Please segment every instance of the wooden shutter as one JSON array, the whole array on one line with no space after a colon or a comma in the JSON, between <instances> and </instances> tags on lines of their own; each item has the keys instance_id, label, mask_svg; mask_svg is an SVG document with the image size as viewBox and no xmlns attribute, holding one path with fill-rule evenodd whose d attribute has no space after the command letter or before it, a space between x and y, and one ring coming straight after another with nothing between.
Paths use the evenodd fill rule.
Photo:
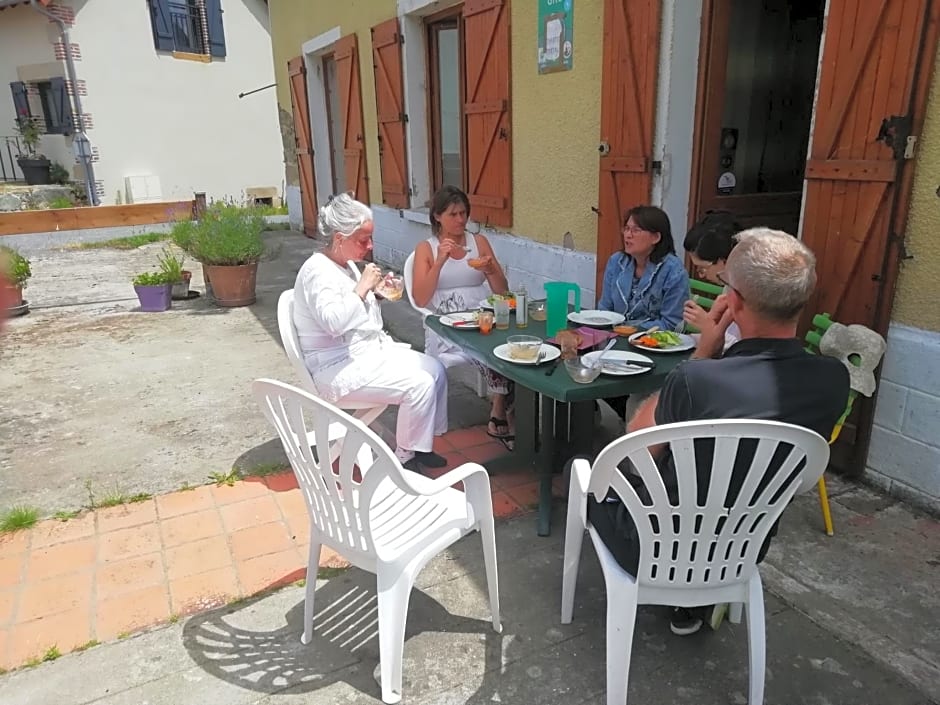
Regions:
<instances>
[{"instance_id":1,"label":"wooden shutter","mask_svg":"<svg viewBox=\"0 0 940 705\"><path fill-rule=\"evenodd\" d=\"M356 34L350 34L337 41L335 45L334 59L336 64L340 98L340 108L344 137L344 160L347 190L353 192L356 199L364 203L369 203L368 180L366 165L361 91L358 48Z\"/></svg>"},{"instance_id":2,"label":"wooden shutter","mask_svg":"<svg viewBox=\"0 0 940 705\"><path fill-rule=\"evenodd\" d=\"M162 51L173 51L175 47L174 37L170 20L168 0L149 0L151 15L152 30L156 49Z\"/></svg>"},{"instance_id":3,"label":"wooden shutter","mask_svg":"<svg viewBox=\"0 0 940 705\"><path fill-rule=\"evenodd\" d=\"M407 208L409 204L406 140L401 45L401 36L397 17L372 28L372 37L379 149L383 203L396 208Z\"/></svg>"},{"instance_id":4,"label":"wooden shutter","mask_svg":"<svg viewBox=\"0 0 940 705\"><path fill-rule=\"evenodd\" d=\"M622 221L625 211L633 206L648 203L651 195L653 133L655 120L661 0L605 0L601 88L601 148L598 201L597 274L597 294L599 299L604 269L611 255L622 248Z\"/></svg>"},{"instance_id":5,"label":"wooden shutter","mask_svg":"<svg viewBox=\"0 0 940 705\"><path fill-rule=\"evenodd\" d=\"M303 225L303 232L309 237L315 237L317 232L318 214L314 166L314 157L307 91L306 69L303 57L299 56L288 61L288 67L295 142L295 151L300 183Z\"/></svg>"},{"instance_id":6,"label":"wooden shutter","mask_svg":"<svg viewBox=\"0 0 940 705\"><path fill-rule=\"evenodd\" d=\"M51 108L56 111L54 119L55 128L49 132L57 134L70 135L74 132L73 117L71 107L71 99L68 93L66 79L59 77L50 78L52 103Z\"/></svg>"},{"instance_id":7,"label":"wooden shutter","mask_svg":"<svg viewBox=\"0 0 940 705\"><path fill-rule=\"evenodd\" d=\"M507 227L512 226L512 193L510 97L510 13L509 0L466 0L463 7L464 37L464 129L466 148L466 189L472 208L473 218L482 223Z\"/></svg>"},{"instance_id":8,"label":"wooden shutter","mask_svg":"<svg viewBox=\"0 0 940 705\"><path fill-rule=\"evenodd\" d=\"M15 118L31 116L26 85L24 82L17 81L10 83L14 106Z\"/></svg>"},{"instance_id":9,"label":"wooden shutter","mask_svg":"<svg viewBox=\"0 0 940 705\"><path fill-rule=\"evenodd\" d=\"M223 11L221 7L221 0L205 0L206 17L209 39L209 51L212 57L226 57L226 50L223 21Z\"/></svg>"},{"instance_id":10,"label":"wooden shutter","mask_svg":"<svg viewBox=\"0 0 940 705\"><path fill-rule=\"evenodd\" d=\"M904 154L911 131L923 122L923 109L914 111L917 77L929 72L936 49L936 34L928 20L929 0L830 0L826 23L814 128L807 167L802 239L817 255L818 288L807 310L807 316L824 312L842 324L860 323L886 333L906 213L897 213L897 198L908 199L898 185L907 164Z\"/></svg>"}]
</instances>

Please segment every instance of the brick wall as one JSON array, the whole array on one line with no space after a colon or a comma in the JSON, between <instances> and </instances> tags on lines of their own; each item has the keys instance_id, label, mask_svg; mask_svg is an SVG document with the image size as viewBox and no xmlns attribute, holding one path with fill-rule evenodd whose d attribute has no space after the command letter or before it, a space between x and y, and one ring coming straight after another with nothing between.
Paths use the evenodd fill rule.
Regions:
<instances>
[{"instance_id":1,"label":"brick wall","mask_svg":"<svg viewBox=\"0 0 940 705\"><path fill-rule=\"evenodd\" d=\"M940 508L940 334L893 323L888 333L888 346L881 377L867 465L868 477L893 493L935 509Z\"/></svg>"}]
</instances>

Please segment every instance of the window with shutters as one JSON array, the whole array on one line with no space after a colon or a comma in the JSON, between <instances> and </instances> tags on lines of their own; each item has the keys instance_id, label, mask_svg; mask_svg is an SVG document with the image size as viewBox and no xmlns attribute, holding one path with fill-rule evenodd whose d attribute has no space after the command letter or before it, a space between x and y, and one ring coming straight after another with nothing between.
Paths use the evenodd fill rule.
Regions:
<instances>
[{"instance_id":1,"label":"window with shutters","mask_svg":"<svg viewBox=\"0 0 940 705\"><path fill-rule=\"evenodd\" d=\"M54 134L71 135L74 130L71 100L69 96L65 79L61 77L54 77L47 80L27 83L23 82L14 82L10 84L17 115L31 118L42 123L45 133Z\"/></svg>"},{"instance_id":2,"label":"window with shutters","mask_svg":"<svg viewBox=\"0 0 940 705\"><path fill-rule=\"evenodd\" d=\"M461 58L464 52L464 38L459 7L454 15L427 22L429 57L430 145L432 184L434 191L446 184L467 188L464 172L463 123L462 95L463 91L463 75Z\"/></svg>"},{"instance_id":3,"label":"window with shutters","mask_svg":"<svg viewBox=\"0 0 940 705\"><path fill-rule=\"evenodd\" d=\"M190 55L203 56L208 61L210 57L223 58L226 53L222 15L221 0L148 0L155 48L159 51L168 51L178 55Z\"/></svg>"}]
</instances>

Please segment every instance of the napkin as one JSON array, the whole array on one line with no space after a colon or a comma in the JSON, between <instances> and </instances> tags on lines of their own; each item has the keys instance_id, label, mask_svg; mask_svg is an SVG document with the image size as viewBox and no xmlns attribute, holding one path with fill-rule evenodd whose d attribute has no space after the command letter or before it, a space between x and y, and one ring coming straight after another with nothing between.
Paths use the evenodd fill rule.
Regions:
<instances>
[{"instance_id":1,"label":"napkin","mask_svg":"<svg viewBox=\"0 0 940 705\"><path fill-rule=\"evenodd\" d=\"M583 350L595 347L604 343L609 339L617 337L617 333L584 326L573 330L577 333L581 336L582 341L578 349ZM545 341L558 346L558 343L554 336Z\"/></svg>"}]
</instances>

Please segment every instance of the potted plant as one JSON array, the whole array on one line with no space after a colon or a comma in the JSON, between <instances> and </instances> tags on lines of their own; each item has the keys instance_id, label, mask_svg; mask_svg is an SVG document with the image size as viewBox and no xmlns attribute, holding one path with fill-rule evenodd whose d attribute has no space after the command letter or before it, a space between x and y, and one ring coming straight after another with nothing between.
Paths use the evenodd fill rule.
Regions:
<instances>
[{"instance_id":1,"label":"potted plant","mask_svg":"<svg viewBox=\"0 0 940 705\"><path fill-rule=\"evenodd\" d=\"M177 224L173 229L172 238L175 243L203 265L208 294L210 285L212 298L220 306L229 307L249 305L256 301L255 287L258 263L265 251L262 235L264 220L262 216L230 204L214 203L204 211L198 221L185 221Z\"/></svg>"},{"instance_id":2,"label":"potted plant","mask_svg":"<svg viewBox=\"0 0 940 705\"><path fill-rule=\"evenodd\" d=\"M189 288L192 275L190 271L183 269L184 257L174 255L169 249L165 248L162 253L159 259L160 270L172 287L172 299L184 300L189 298Z\"/></svg>"},{"instance_id":3,"label":"potted plant","mask_svg":"<svg viewBox=\"0 0 940 705\"><path fill-rule=\"evenodd\" d=\"M172 285L167 279L166 275L161 272L147 272L136 275L133 279L133 284L140 303L140 310L147 312L158 312L168 310L171 306L171 297Z\"/></svg>"},{"instance_id":4,"label":"potted plant","mask_svg":"<svg viewBox=\"0 0 940 705\"><path fill-rule=\"evenodd\" d=\"M0 246L0 268L2 268L2 277L0 277L0 286L4 286L5 294L2 298L8 304L8 311L13 311L22 308L24 304L22 293L28 279L32 276L29 260L14 249L6 246Z\"/></svg>"},{"instance_id":5,"label":"potted plant","mask_svg":"<svg viewBox=\"0 0 940 705\"><path fill-rule=\"evenodd\" d=\"M26 114L22 113L16 118L16 131L20 138L17 142L19 152L17 160L28 185L41 185L51 183L50 171L51 161L37 151L41 136L39 128L36 122Z\"/></svg>"}]
</instances>

